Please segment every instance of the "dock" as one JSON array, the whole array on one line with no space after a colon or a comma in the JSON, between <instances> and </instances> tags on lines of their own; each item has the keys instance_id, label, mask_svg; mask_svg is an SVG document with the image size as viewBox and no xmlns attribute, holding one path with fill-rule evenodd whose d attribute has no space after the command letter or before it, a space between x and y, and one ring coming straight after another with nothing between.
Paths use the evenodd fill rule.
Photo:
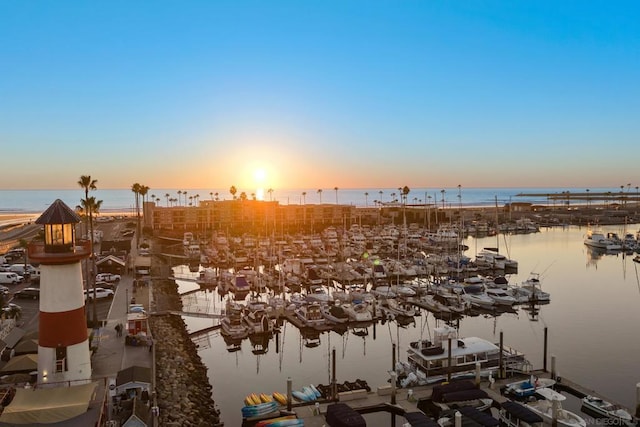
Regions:
<instances>
[{"instance_id":1,"label":"dock","mask_svg":"<svg viewBox=\"0 0 640 427\"><path fill-rule=\"evenodd\" d=\"M325 417L328 406L336 402L346 403L350 407L360 414L383 412L402 416L406 413L420 411L417 404L431 398L434 384L405 388L394 389L390 384L384 384L368 391L363 389L338 393L337 401L325 400L318 400L318 408L315 402L292 403L290 412L285 407L281 408L280 413L272 414L274 416L291 414L304 421L305 427L323 427L327 425ZM501 394L501 390L509 383L525 380L534 375L540 378L551 378L551 373L541 370L535 370L527 374L520 374L504 379L481 380L479 386L494 402L493 407L498 408L509 399ZM572 381L562 378L556 378L557 382L554 388L568 393L580 398L589 395L601 397L607 401L611 400ZM254 420L245 421L244 425L250 426Z\"/></svg>"}]
</instances>

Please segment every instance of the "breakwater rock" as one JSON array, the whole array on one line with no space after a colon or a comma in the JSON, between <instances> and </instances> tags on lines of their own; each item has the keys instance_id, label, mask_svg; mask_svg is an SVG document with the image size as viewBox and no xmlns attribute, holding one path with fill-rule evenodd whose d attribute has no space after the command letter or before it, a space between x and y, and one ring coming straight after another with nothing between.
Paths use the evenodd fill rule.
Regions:
<instances>
[{"instance_id":1,"label":"breakwater rock","mask_svg":"<svg viewBox=\"0 0 640 427\"><path fill-rule=\"evenodd\" d=\"M182 318L170 315L150 316L150 326L154 338L156 369L156 396L159 409L159 425L166 426L191 426L195 427L214 426L222 426L219 412L216 408L212 396L212 390L207 373L207 369L203 364L197 352L197 348L188 335ZM154 299L164 305L166 309L174 309L179 308L179 299L174 283L172 291L171 282L163 281L157 285L154 281ZM175 294L175 300L172 296L171 292Z\"/></svg>"}]
</instances>

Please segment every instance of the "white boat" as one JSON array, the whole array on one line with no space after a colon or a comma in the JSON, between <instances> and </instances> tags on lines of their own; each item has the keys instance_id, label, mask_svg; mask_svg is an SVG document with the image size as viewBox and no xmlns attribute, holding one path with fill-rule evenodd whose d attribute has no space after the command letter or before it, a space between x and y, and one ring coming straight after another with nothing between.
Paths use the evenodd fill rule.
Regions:
<instances>
[{"instance_id":1,"label":"white boat","mask_svg":"<svg viewBox=\"0 0 640 427\"><path fill-rule=\"evenodd\" d=\"M402 299L391 298L386 300L386 309L391 312L394 318L398 316L411 317L415 316L415 310L412 304Z\"/></svg>"},{"instance_id":2,"label":"white boat","mask_svg":"<svg viewBox=\"0 0 640 427\"><path fill-rule=\"evenodd\" d=\"M526 402L526 406L533 411L542 417L545 423L551 425L553 422L553 404L557 405L557 411L555 411L557 415L556 419L558 426L575 427L586 427L586 420L582 417L572 412L562 408L561 402L567 398L565 396L549 388L543 388L535 391L537 392L535 393L544 398L539 400Z\"/></svg>"},{"instance_id":3,"label":"white boat","mask_svg":"<svg viewBox=\"0 0 640 427\"><path fill-rule=\"evenodd\" d=\"M274 329L273 323L270 318L268 313L269 305L265 302L256 300L252 300L247 305L246 312L243 317L243 319L248 328L248 332L250 335L259 334L271 334Z\"/></svg>"},{"instance_id":4,"label":"white boat","mask_svg":"<svg viewBox=\"0 0 640 427\"><path fill-rule=\"evenodd\" d=\"M371 322L373 319L372 313L369 309L368 303L364 302L353 302L350 304L342 306L349 316L350 321L357 322Z\"/></svg>"},{"instance_id":5,"label":"white boat","mask_svg":"<svg viewBox=\"0 0 640 427\"><path fill-rule=\"evenodd\" d=\"M505 290L500 288L486 288L485 291L488 296L493 299L496 305L507 306L511 306L516 303L516 299Z\"/></svg>"},{"instance_id":6,"label":"white boat","mask_svg":"<svg viewBox=\"0 0 640 427\"><path fill-rule=\"evenodd\" d=\"M316 302L326 304L332 301L333 299L322 286L315 285L310 287L310 289L306 296L306 300L310 302Z\"/></svg>"},{"instance_id":7,"label":"white boat","mask_svg":"<svg viewBox=\"0 0 640 427\"><path fill-rule=\"evenodd\" d=\"M541 290L541 282L538 273L531 273L530 277L519 285L512 287L509 291L513 297L517 300L518 303L550 302L550 294Z\"/></svg>"},{"instance_id":8,"label":"white boat","mask_svg":"<svg viewBox=\"0 0 640 427\"><path fill-rule=\"evenodd\" d=\"M608 238L601 232L592 230L588 230L584 240L584 244L593 248L606 250L610 251L622 249L622 245L614 242L614 241Z\"/></svg>"},{"instance_id":9,"label":"white boat","mask_svg":"<svg viewBox=\"0 0 640 427\"><path fill-rule=\"evenodd\" d=\"M504 394L517 397L524 397L533 396L538 389L550 387L556 384L555 380L548 378L541 378L532 376L532 377L528 379L507 384L504 390Z\"/></svg>"},{"instance_id":10,"label":"white boat","mask_svg":"<svg viewBox=\"0 0 640 427\"><path fill-rule=\"evenodd\" d=\"M221 321L221 334L224 336L235 339L242 339L247 337L249 332L248 328L243 320L243 306L234 302L228 302L226 306L225 315Z\"/></svg>"},{"instance_id":11,"label":"white boat","mask_svg":"<svg viewBox=\"0 0 640 427\"><path fill-rule=\"evenodd\" d=\"M304 327L319 328L325 326L327 322L325 318L322 313L320 304L316 302L312 302L310 303L301 305L301 306L295 309L295 313L302 323Z\"/></svg>"},{"instance_id":12,"label":"white boat","mask_svg":"<svg viewBox=\"0 0 640 427\"><path fill-rule=\"evenodd\" d=\"M611 421L607 425L619 425L636 426L638 421L625 409L618 405L604 400L595 396L588 395L582 399L583 412L585 408L601 417L605 418Z\"/></svg>"},{"instance_id":13,"label":"white boat","mask_svg":"<svg viewBox=\"0 0 640 427\"><path fill-rule=\"evenodd\" d=\"M484 285L481 284L477 285L466 285L461 287L461 298L469 303L474 307L489 309L493 308L496 304L494 299L487 295Z\"/></svg>"}]
</instances>

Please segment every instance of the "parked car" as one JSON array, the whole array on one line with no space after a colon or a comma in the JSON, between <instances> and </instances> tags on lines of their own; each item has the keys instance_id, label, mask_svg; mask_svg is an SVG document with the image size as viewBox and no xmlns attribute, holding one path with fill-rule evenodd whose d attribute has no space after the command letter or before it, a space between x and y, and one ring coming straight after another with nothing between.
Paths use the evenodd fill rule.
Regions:
<instances>
[{"instance_id":1,"label":"parked car","mask_svg":"<svg viewBox=\"0 0 640 427\"><path fill-rule=\"evenodd\" d=\"M19 305L12 303L10 303L1 309L1 313L4 314L5 318L19 318L21 314L22 309Z\"/></svg>"},{"instance_id":2,"label":"parked car","mask_svg":"<svg viewBox=\"0 0 640 427\"><path fill-rule=\"evenodd\" d=\"M6 295L9 294L10 291L8 287L3 285L0 285L0 294Z\"/></svg>"},{"instance_id":3,"label":"parked car","mask_svg":"<svg viewBox=\"0 0 640 427\"><path fill-rule=\"evenodd\" d=\"M98 288L102 288L111 290L115 292L116 286L116 284L103 281L96 281L95 285L97 289Z\"/></svg>"},{"instance_id":4,"label":"parked car","mask_svg":"<svg viewBox=\"0 0 640 427\"><path fill-rule=\"evenodd\" d=\"M13 272L0 272L0 284L12 284L14 285L22 282L24 279L23 277Z\"/></svg>"},{"instance_id":5,"label":"parked car","mask_svg":"<svg viewBox=\"0 0 640 427\"><path fill-rule=\"evenodd\" d=\"M120 281L121 280L121 276L117 274L107 273L99 273L96 277L96 282L102 281L110 283L116 283Z\"/></svg>"},{"instance_id":6,"label":"parked car","mask_svg":"<svg viewBox=\"0 0 640 427\"><path fill-rule=\"evenodd\" d=\"M100 288L96 288L95 291L95 299L111 298L114 296L114 292L112 290L108 289ZM84 291L86 300L92 300L94 297L94 291L93 289L89 289Z\"/></svg>"},{"instance_id":7,"label":"parked car","mask_svg":"<svg viewBox=\"0 0 640 427\"><path fill-rule=\"evenodd\" d=\"M40 289L38 288L28 287L19 291L14 294L14 298L40 299L39 298L40 294Z\"/></svg>"}]
</instances>

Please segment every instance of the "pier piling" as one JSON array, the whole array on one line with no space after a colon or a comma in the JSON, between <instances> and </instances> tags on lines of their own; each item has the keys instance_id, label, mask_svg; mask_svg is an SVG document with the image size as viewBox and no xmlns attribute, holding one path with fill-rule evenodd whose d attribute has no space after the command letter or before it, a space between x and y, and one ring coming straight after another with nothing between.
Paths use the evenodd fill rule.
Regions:
<instances>
[{"instance_id":1,"label":"pier piling","mask_svg":"<svg viewBox=\"0 0 640 427\"><path fill-rule=\"evenodd\" d=\"M457 427L462 427L462 414L458 411L456 411L454 415L454 426Z\"/></svg>"},{"instance_id":2,"label":"pier piling","mask_svg":"<svg viewBox=\"0 0 640 427\"><path fill-rule=\"evenodd\" d=\"M547 364L548 344L548 329L546 326L544 329L544 338L543 359L543 371L548 373L547 368Z\"/></svg>"},{"instance_id":3,"label":"pier piling","mask_svg":"<svg viewBox=\"0 0 640 427\"><path fill-rule=\"evenodd\" d=\"M500 331L499 338L500 336L499 347L500 345L499 358L499 369L498 378L500 379L504 378L503 371L504 373L503 354L503 347L504 349L503 340L503 331Z\"/></svg>"},{"instance_id":4,"label":"pier piling","mask_svg":"<svg viewBox=\"0 0 640 427\"><path fill-rule=\"evenodd\" d=\"M481 369L481 364L480 362L476 362L475 365L475 385L479 387L481 380L480 373Z\"/></svg>"},{"instance_id":5,"label":"pier piling","mask_svg":"<svg viewBox=\"0 0 640 427\"><path fill-rule=\"evenodd\" d=\"M332 396L331 396L333 401L337 401L338 400L337 389L336 368L336 350L335 348L336 347L332 348Z\"/></svg>"},{"instance_id":6,"label":"pier piling","mask_svg":"<svg viewBox=\"0 0 640 427\"><path fill-rule=\"evenodd\" d=\"M555 380L556 380L556 359L555 355L551 355L551 378Z\"/></svg>"},{"instance_id":7,"label":"pier piling","mask_svg":"<svg viewBox=\"0 0 640 427\"><path fill-rule=\"evenodd\" d=\"M287 377L287 411L291 411L292 409L292 381L291 377Z\"/></svg>"},{"instance_id":8,"label":"pier piling","mask_svg":"<svg viewBox=\"0 0 640 427\"><path fill-rule=\"evenodd\" d=\"M635 416L640 418L640 382L636 384L636 401Z\"/></svg>"}]
</instances>

